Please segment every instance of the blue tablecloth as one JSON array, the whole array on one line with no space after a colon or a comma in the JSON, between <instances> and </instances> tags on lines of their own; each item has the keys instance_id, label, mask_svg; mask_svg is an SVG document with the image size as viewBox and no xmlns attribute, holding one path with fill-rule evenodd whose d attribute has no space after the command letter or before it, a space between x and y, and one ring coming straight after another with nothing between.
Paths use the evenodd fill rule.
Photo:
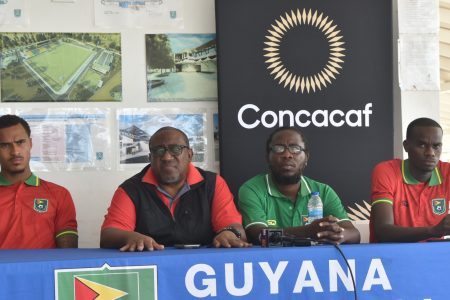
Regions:
<instances>
[{"instance_id":1,"label":"blue tablecloth","mask_svg":"<svg viewBox=\"0 0 450 300\"><path fill-rule=\"evenodd\" d=\"M346 264L336 248L328 246L281 248L219 249L207 248L181 250L171 249L160 251L136 253L122 253L117 250L93 249L15 250L0 250L0 299L190 299L354 299L351 277ZM340 246L355 274L356 290L359 299L450 299L446 274L450 266L450 242L437 243L354 245Z\"/></svg>"}]
</instances>

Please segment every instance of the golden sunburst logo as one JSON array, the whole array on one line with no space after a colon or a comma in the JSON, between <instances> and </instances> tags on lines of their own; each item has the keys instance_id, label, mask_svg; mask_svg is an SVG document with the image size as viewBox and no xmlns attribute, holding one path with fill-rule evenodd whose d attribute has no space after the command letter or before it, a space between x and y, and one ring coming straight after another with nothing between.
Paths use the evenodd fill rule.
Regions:
<instances>
[{"instance_id":1,"label":"golden sunburst logo","mask_svg":"<svg viewBox=\"0 0 450 300\"><path fill-rule=\"evenodd\" d=\"M328 16L325 16L317 11L312 12L311 9L307 12L304 8L302 12L298 9L295 11L287 12L273 23L268 31L264 44L269 47L264 48L267 66L270 73L279 84L296 92L307 93L314 92L326 87L335 79L342 67L345 49L343 46L345 43L339 29ZM280 54L280 46L286 33L298 26L308 26L315 27L323 33L327 40L329 47L329 56L327 62L323 68L316 73L311 75L302 75L301 71L295 72L286 67Z\"/></svg>"}]
</instances>

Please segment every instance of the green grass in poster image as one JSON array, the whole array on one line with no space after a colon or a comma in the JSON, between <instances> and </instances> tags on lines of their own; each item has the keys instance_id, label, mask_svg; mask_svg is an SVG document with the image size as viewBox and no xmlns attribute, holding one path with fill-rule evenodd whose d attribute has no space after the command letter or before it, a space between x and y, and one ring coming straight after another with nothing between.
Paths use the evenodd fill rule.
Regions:
<instances>
[{"instance_id":1,"label":"green grass in poster image","mask_svg":"<svg viewBox=\"0 0 450 300\"><path fill-rule=\"evenodd\" d=\"M1 102L19 102L74 101L78 102L93 101L122 101L121 64L121 55L120 34L112 33L0 33Z\"/></svg>"}]
</instances>

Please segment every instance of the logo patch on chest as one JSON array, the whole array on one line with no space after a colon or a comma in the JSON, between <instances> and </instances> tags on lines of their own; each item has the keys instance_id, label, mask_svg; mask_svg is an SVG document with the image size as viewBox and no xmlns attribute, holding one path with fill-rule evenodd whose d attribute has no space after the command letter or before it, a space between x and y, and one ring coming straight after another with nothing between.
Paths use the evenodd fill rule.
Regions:
<instances>
[{"instance_id":1,"label":"logo patch on chest","mask_svg":"<svg viewBox=\"0 0 450 300\"><path fill-rule=\"evenodd\" d=\"M268 227L269 226L276 226L277 225L277 221L275 220L267 220Z\"/></svg>"},{"instance_id":2,"label":"logo patch on chest","mask_svg":"<svg viewBox=\"0 0 450 300\"><path fill-rule=\"evenodd\" d=\"M445 198L436 198L431 200L433 213L437 215L441 215L445 213L446 211L446 202Z\"/></svg>"},{"instance_id":3,"label":"logo patch on chest","mask_svg":"<svg viewBox=\"0 0 450 300\"><path fill-rule=\"evenodd\" d=\"M34 209L36 212L43 213L47 212L48 208L48 199L44 199L36 198L34 200Z\"/></svg>"}]
</instances>

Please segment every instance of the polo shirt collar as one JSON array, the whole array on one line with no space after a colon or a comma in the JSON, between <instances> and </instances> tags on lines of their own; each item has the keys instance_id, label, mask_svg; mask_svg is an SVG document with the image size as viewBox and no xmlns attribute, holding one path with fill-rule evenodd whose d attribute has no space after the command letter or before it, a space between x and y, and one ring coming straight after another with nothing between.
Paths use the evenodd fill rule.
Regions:
<instances>
[{"instance_id":1,"label":"polo shirt collar","mask_svg":"<svg viewBox=\"0 0 450 300\"><path fill-rule=\"evenodd\" d=\"M286 198L286 196L281 193L276 186L271 177L270 174L266 174L265 178L267 190L269 194L273 197L282 198ZM298 196L303 197L308 196L311 194L311 190L304 176L301 176L300 182L301 180L300 188L300 192L299 190Z\"/></svg>"},{"instance_id":2,"label":"polo shirt collar","mask_svg":"<svg viewBox=\"0 0 450 300\"><path fill-rule=\"evenodd\" d=\"M415 179L410 172L410 168L409 159L407 159L401 161L401 170L404 183L413 185L421 183L421 182ZM439 185L442 183L442 176L440 170L436 167L435 167L428 182L429 187L430 186L434 186Z\"/></svg>"},{"instance_id":3,"label":"polo shirt collar","mask_svg":"<svg viewBox=\"0 0 450 300\"><path fill-rule=\"evenodd\" d=\"M189 186L191 186L204 180L203 176L200 173L195 166L191 163L189 163L188 167L188 171L186 181ZM154 173L152 168L150 167L145 174L142 179L142 181L156 186L160 186L159 185L158 181Z\"/></svg>"},{"instance_id":4,"label":"polo shirt collar","mask_svg":"<svg viewBox=\"0 0 450 300\"><path fill-rule=\"evenodd\" d=\"M29 178L25 180L25 184L29 185L30 186L39 186L40 184L40 178L34 174L32 173ZM13 185L12 183L5 178L0 174L0 186L9 186Z\"/></svg>"}]
</instances>

